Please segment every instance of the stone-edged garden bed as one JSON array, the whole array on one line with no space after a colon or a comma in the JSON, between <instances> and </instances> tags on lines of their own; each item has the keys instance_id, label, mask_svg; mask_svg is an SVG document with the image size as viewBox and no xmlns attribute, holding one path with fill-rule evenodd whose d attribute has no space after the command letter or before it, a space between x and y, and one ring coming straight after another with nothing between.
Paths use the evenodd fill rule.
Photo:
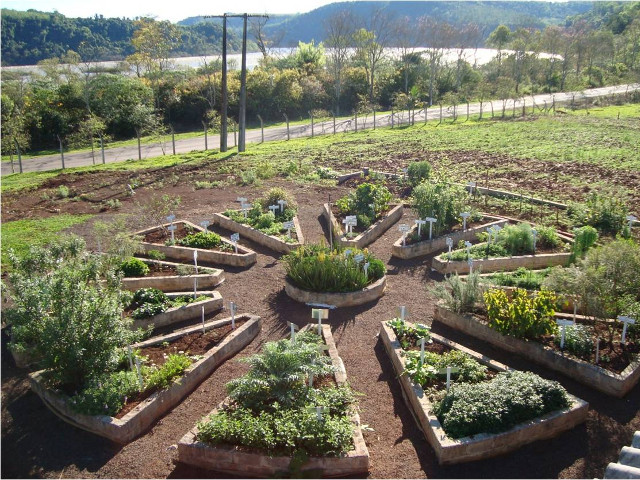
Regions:
<instances>
[{"instance_id":1,"label":"stone-edged garden bed","mask_svg":"<svg viewBox=\"0 0 640 480\"><path fill-rule=\"evenodd\" d=\"M433 410L433 405L420 385L416 385L404 372L405 364L404 352L393 330L386 322L382 322L380 336L393 365L398 379L401 384L404 398L423 433L434 450L440 464L447 465L484 459L503 454L535 441L555 437L564 431L568 430L585 421L588 413L588 403L569 394L570 407L552 412L530 421L521 423L504 432L495 434L483 433L456 439L447 436ZM482 364L497 372L506 371L508 367L447 339L431 333L431 339L453 349L461 350Z\"/></svg>"},{"instance_id":2,"label":"stone-edged garden bed","mask_svg":"<svg viewBox=\"0 0 640 480\"><path fill-rule=\"evenodd\" d=\"M553 253L505 257L473 259L473 269L482 271L484 273L515 270L521 267L532 269L541 269L549 267L566 265L570 261L571 254L563 252L561 253ZM470 269L467 261L451 261L445 260L439 257L434 257L432 263L432 268L442 274L461 273L469 273Z\"/></svg>"},{"instance_id":3,"label":"stone-edged garden bed","mask_svg":"<svg viewBox=\"0 0 640 480\"><path fill-rule=\"evenodd\" d=\"M635 386L640 378L640 359L636 357L621 373L617 373L579 359L567 356L533 341L526 341L510 336L504 335L484 324L474 317L469 315L461 315L450 311L436 303L434 313L434 320L507 351L515 353L527 359L550 369L561 373L572 379L612 396L621 398Z\"/></svg>"},{"instance_id":4,"label":"stone-edged garden bed","mask_svg":"<svg viewBox=\"0 0 640 480\"><path fill-rule=\"evenodd\" d=\"M215 213L213 216L213 223L221 227L239 234L241 238L246 238L259 244L278 252L284 253L288 253L304 244L304 237L297 217L293 217L292 221L295 227L291 230L292 237L292 241L288 242L278 237L272 235L268 235L261 231L248 225L236 222L222 213Z\"/></svg>"},{"instance_id":5,"label":"stone-edged garden bed","mask_svg":"<svg viewBox=\"0 0 640 480\"><path fill-rule=\"evenodd\" d=\"M211 297L200 301L194 302L182 306L170 308L163 312L146 318L134 319L133 328L145 328L150 327L159 328L189 320L198 319L201 317L203 306L206 315L219 310L223 308L223 300L221 294L216 291L209 292L203 291L197 295L206 295ZM184 293L179 294L184 296Z\"/></svg>"},{"instance_id":6,"label":"stone-edged garden bed","mask_svg":"<svg viewBox=\"0 0 640 480\"><path fill-rule=\"evenodd\" d=\"M334 215L328 203L323 205L323 216L331 228L332 233L336 243L345 247L353 247L362 248L371 243L379 237L403 216L403 204L390 205L390 210L380 219L367 228L365 231L352 238L347 238L342 225Z\"/></svg>"},{"instance_id":7,"label":"stone-edged garden bed","mask_svg":"<svg viewBox=\"0 0 640 480\"><path fill-rule=\"evenodd\" d=\"M107 438L121 444L127 443L145 431L163 415L179 403L222 363L250 343L259 333L261 326L261 317L246 314L236 315L236 321L244 323L224 337L222 341L211 349L200 359L188 367L184 374L167 388L156 392L144 400L121 418L102 415L95 416L78 413L70 407L70 398L65 394L46 388L43 382L43 370L29 375L30 387L56 415L66 422L77 427ZM202 329L202 324L169 335L153 338L132 347L136 348L161 344ZM231 323L231 317L206 323L204 328L213 329L222 327Z\"/></svg>"},{"instance_id":8,"label":"stone-edged garden bed","mask_svg":"<svg viewBox=\"0 0 640 480\"><path fill-rule=\"evenodd\" d=\"M182 437L178 445L178 460L183 463L241 477L271 477L291 471L292 456L272 456L255 451L243 450L233 446L213 446L197 440L198 430L197 426ZM346 477L351 475L366 474L369 469L369 454L361 430L359 416L354 410L351 415L351 421L353 425L353 449L342 456L311 456L295 471L299 474L308 471L315 477ZM322 325L322 332L325 344L328 348L328 353L335 368L334 379L338 386L346 385L347 380L343 362L339 356L329 325ZM316 329L317 325L308 325L304 329ZM214 413L226 403L222 403L209 414Z\"/></svg>"},{"instance_id":9,"label":"stone-edged garden bed","mask_svg":"<svg viewBox=\"0 0 640 480\"><path fill-rule=\"evenodd\" d=\"M192 291L196 280L198 289L213 289L219 285L224 281L224 270L207 267L200 267L198 274L179 275L177 270L181 267L187 267L195 271L193 265L188 265L172 262L158 260L140 259L146 264L153 269L163 270L160 274L152 274L142 277L126 277L122 279L122 287L128 290L135 291L141 288L156 288L165 292Z\"/></svg>"},{"instance_id":10,"label":"stone-edged garden bed","mask_svg":"<svg viewBox=\"0 0 640 480\"><path fill-rule=\"evenodd\" d=\"M392 247L392 256L403 259L409 259L434 253L438 251L447 249L446 238L451 238L453 245L457 245L459 241L470 241L475 240L477 234L484 231L488 228L496 225L502 227L508 222L508 220L486 215L482 218L487 219L486 223L468 228L464 232L462 229L435 237L431 240L424 240L414 243L410 243L403 245L402 237L395 242ZM410 237L416 233L418 229L415 223L412 228L407 233L407 237ZM423 226L422 231L424 232L429 227Z\"/></svg>"},{"instance_id":11,"label":"stone-edged garden bed","mask_svg":"<svg viewBox=\"0 0 640 480\"><path fill-rule=\"evenodd\" d=\"M331 305L337 307L350 307L364 304L376 300L384 295L386 287L386 275L361 290L350 292L341 293L323 292L314 292L302 289L294 285L289 279L285 278L285 291L289 297L301 303L320 304Z\"/></svg>"},{"instance_id":12,"label":"stone-edged garden bed","mask_svg":"<svg viewBox=\"0 0 640 480\"><path fill-rule=\"evenodd\" d=\"M182 262L193 264L194 258L194 251L198 252L198 262L226 265L238 267L247 267L255 263L257 259L257 254L253 251L238 244L238 254L235 253L235 249L231 241L225 238L221 237L221 241L225 246L224 250L219 250L185 247L177 245L167 245L163 243L144 241L150 234L162 238L171 239L170 235L164 232L171 224L167 223L160 227L153 227L135 232L134 235L143 237L141 245L146 253L152 250L156 250L164 254L167 258ZM205 229L188 221L183 220L173 222L177 229L188 228L193 231L200 232L205 232Z\"/></svg>"}]
</instances>

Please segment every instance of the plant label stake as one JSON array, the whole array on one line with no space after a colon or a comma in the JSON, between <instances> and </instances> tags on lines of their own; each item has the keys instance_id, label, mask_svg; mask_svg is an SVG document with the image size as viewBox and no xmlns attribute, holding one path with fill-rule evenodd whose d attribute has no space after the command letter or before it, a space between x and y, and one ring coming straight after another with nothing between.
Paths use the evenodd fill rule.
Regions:
<instances>
[{"instance_id":1,"label":"plant label stake","mask_svg":"<svg viewBox=\"0 0 640 480\"><path fill-rule=\"evenodd\" d=\"M573 325L573 321L565 320L558 320L556 321L557 325L562 327L561 334L561 340L560 345L561 351L564 347L564 344L566 332L566 328L567 326L571 326Z\"/></svg>"},{"instance_id":2,"label":"plant label stake","mask_svg":"<svg viewBox=\"0 0 640 480\"><path fill-rule=\"evenodd\" d=\"M295 226L293 221L288 221L283 223L283 228L287 229L287 234L290 239L291 237L291 229Z\"/></svg>"},{"instance_id":3,"label":"plant label stake","mask_svg":"<svg viewBox=\"0 0 640 480\"><path fill-rule=\"evenodd\" d=\"M284 206L288 204L287 203L286 201L281 199L282 200L278 200L277 202L280 207L280 212L283 212L284 210Z\"/></svg>"},{"instance_id":4,"label":"plant label stake","mask_svg":"<svg viewBox=\"0 0 640 480\"><path fill-rule=\"evenodd\" d=\"M468 257L467 262L469 269L469 274L470 276L473 272L473 259L469 258Z\"/></svg>"},{"instance_id":5,"label":"plant label stake","mask_svg":"<svg viewBox=\"0 0 640 480\"><path fill-rule=\"evenodd\" d=\"M279 206L277 205L271 205L267 207L274 215L275 216L277 209L278 211Z\"/></svg>"},{"instance_id":6,"label":"plant label stake","mask_svg":"<svg viewBox=\"0 0 640 480\"><path fill-rule=\"evenodd\" d=\"M194 249L193 254L194 263L195 269L195 273L197 276L198 272L198 262L197 264L198 253L197 249Z\"/></svg>"},{"instance_id":7,"label":"plant label stake","mask_svg":"<svg viewBox=\"0 0 640 480\"><path fill-rule=\"evenodd\" d=\"M451 383L451 374L459 372L460 369L457 367L446 366L448 367L442 369L438 371L438 374L446 374L446 391L448 395L449 391Z\"/></svg>"},{"instance_id":8,"label":"plant label stake","mask_svg":"<svg viewBox=\"0 0 640 480\"><path fill-rule=\"evenodd\" d=\"M235 330L235 316L237 309L237 308L236 304L232 301L230 301L229 304L229 308L231 315L231 322L232 330Z\"/></svg>"},{"instance_id":9,"label":"plant label stake","mask_svg":"<svg viewBox=\"0 0 640 480\"><path fill-rule=\"evenodd\" d=\"M364 273L366 278L368 278L368 269L370 265L370 262L366 262L363 266Z\"/></svg>"},{"instance_id":10,"label":"plant label stake","mask_svg":"<svg viewBox=\"0 0 640 480\"><path fill-rule=\"evenodd\" d=\"M250 206L248 203L241 203L241 210L245 219L247 218L248 211Z\"/></svg>"},{"instance_id":11,"label":"plant label stake","mask_svg":"<svg viewBox=\"0 0 640 480\"><path fill-rule=\"evenodd\" d=\"M353 256L354 260L358 265L364 260L364 255L361 253L359 253Z\"/></svg>"},{"instance_id":12,"label":"plant label stake","mask_svg":"<svg viewBox=\"0 0 640 480\"><path fill-rule=\"evenodd\" d=\"M139 384L141 391L143 388L143 384L144 386L143 379L141 373L140 359L137 357L135 359L136 370Z\"/></svg>"},{"instance_id":13,"label":"plant label stake","mask_svg":"<svg viewBox=\"0 0 640 480\"><path fill-rule=\"evenodd\" d=\"M166 228L170 231L171 237L171 243L174 244L175 242L175 235L174 233L177 228L174 224L172 224Z\"/></svg>"},{"instance_id":14,"label":"plant label stake","mask_svg":"<svg viewBox=\"0 0 640 480\"><path fill-rule=\"evenodd\" d=\"M533 247L534 255L536 251L537 235L537 231L534 227L534 229L532 229L533 239Z\"/></svg>"},{"instance_id":15,"label":"plant label stake","mask_svg":"<svg viewBox=\"0 0 640 480\"><path fill-rule=\"evenodd\" d=\"M618 316L617 319L618 321L623 322L624 326L623 325L622 340L622 344L626 343L626 339L627 325L630 324L632 325L636 323L634 319L627 316Z\"/></svg>"},{"instance_id":16,"label":"plant label stake","mask_svg":"<svg viewBox=\"0 0 640 480\"><path fill-rule=\"evenodd\" d=\"M467 228L466 226L467 218L471 216L472 215L468 212L463 212L459 215L462 217L463 221L463 231L466 232Z\"/></svg>"},{"instance_id":17,"label":"plant label stake","mask_svg":"<svg viewBox=\"0 0 640 480\"><path fill-rule=\"evenodd\" d=\"M132 350L130 345L128 345L128 356L130 367L130 368L133 372L134 367L132 357Z\"/></svg>"},{"instance_id":18,"label":"plant label stake","mask_svg":"<svg viewBox=\"0 0 640 480\"><path fill-rule=\"evenodd\" d=\"M206 220L203 220L205 221L200 222L200 226L202 226L205 230L206 232L208 229L209 224L210 226L210 221Z\"/></svg>"},{"instance_id":19,"label":"plant label stake","mask_svg":"<svg viewBox=\"0 0 640 480\"><path fill-rule=\"evenodd\" d=\"M197 297L197 277L194 276L194 293L193 291L194 297L194 301Z\"/></svg>"},{"instance_id":20,"label":"plant label stake","mask_svg":"<svg viewBox=\"0 0 640 480\"><path fill-rule=\"evenodd\" d=\"M599 349L600 337L597 337L596 342L596 346L595 363L598 364L599 362Z\"/></svg>"},{"instance_id":21,"label":"plant label stake","mask_svg":"<svg viewBox=\"0 0 640 480\"><path fill-rule=\"evenodd\" d=\"M453 240L451 237L447 237L445 241L448 248L448 253L450 259L453 244Z\"/></svg>"},{"instance_id":22,"label":"plant label stake","mask_svg":"<svg viewBox=\"0 0 640 480\"><path fill-rule=\"evenodd\" d=\"M352 228L357 225L357 217L355 216L346 216L344 220L343 221L344 224L347 229L347 233L350 234L352 233Z\"/></svg>"},{"instance_id":23,"label":"plant label stake","mask_svg":"<svg viewBox=\"0 0 640 480\"><path fill-rule=\"evenodd\" d=\"M201 317L203 334L207 333L206 332L205 329L205 310L204 306L201 306Z\"/></svg>"},{"instance_id":24,"label":"plant label stake","mask_svg":"<svg viewBox=\"0 0 640 480\"><path fill-rule=\"evenodd\" d=\"M315 406L317 407L309 407L308 406L307 411L311 413L315 413L318 421L322 421L323 419L323 412L327 411L326 410L325 407Z\"/></svg>"},{"instance_id":25,"label":"plant label stake","mask_svg":"<svg viewBox=\"0 0 640 480\"><path fill-rule=\"evenodd\" d=\"M401 224L398 226L398 230L402 233L402 238L403 246L406 246L406 237L409 230L410 230L408 225L406 224Z\"/></svg>"},{"instance_id":26,"label":"plant label stake","mask_svg":"<svg viewBox=\"0 0 640 480\"><path fill-rule=\"evenodd\" d=\"M467 252L467 257L470 258L471 258L470 251L470 249L472 245L469 241L465 241L465 245Z\"/></svg>"},{"instance_id":27,"label":"plant label stake","mask_svg":"<svg viewBox=\"0 0 640 480\"><path fill-rule=\"evenodd\" d=\"M344 252L345 257L347 257L347 258L351 255L352 251L351 249L346 249Z\"/></svg>"},{"instance_id":28,"label":"plant label stake","mask_svg":"<svg viewBox=\"0 0 640 480\"><path fill-rule=\"evenodd\" d=\"M246 203L247 202L247 198L245 197L237 197L236 201L242 204L242 203Z\"/></svg>"},{"instance_id":29,"label":"plant label stake","mask_svg":"<svg viewBox=\"0 0 640 480\"><path fill-rule=\"evenodd\" d=\"M174 214L170 214L170 215L166 217L167 221L171 223L172 224L173 224L173 220L175 220L176 216Z\"/></svg>"},{"instance_id":30,"label":"plant label stake","mask_svg":"<svg viewBox=\"0 0 640 480\"><path fill-rule=\"evenodd\" d=\"M629 229L630 231L633 225L638 219L633 215L629 215L625 218L628 222L628 224Z\"/></svg>"},{"instance_id":31,"label":"plant label stake","mask_svg":"<svg viewBox=\"0 0 640 480\"><path fill-rule=\"evenodd\" d=\"M419 340L421 340L420 351L420 364L422 365L424 364L425 346L425 338L423 337Z\"/></svg>"},{"instance_id":32,"label":"plant label stake","mask_svg":"<svg viewBox=\"0 0 640 480\"><path fill-rule=\"evenodd\" d=\"M313 381L314 377L313 373L310 373L309 376L309 388L313 388Z\"/></svg>"},{"instance_id":33,"label":"plant label stake","mask_svg":"<svg viewBox=\"0 0 640 480\"><path fill-rule=\"evenodd\" d=\"M313 319L317 319L318 323L318 335L321 335L322 329L322 320L324 319L328 319L328 309L321 308L315 309L316 308L312 309L312 317Z\"/></svg>"},{"instance_id":34,"label":"plant label stake","mask_svg":"<svg viewBox=\"0 0 640 480\"><path fill-rule=\"evenodd\" d=\"M474 193L474 187L476 187L476 183L472 182L468 182L467 185L467 187L469 188L469 192L472 196Z\"/></svg>"},{"instance_id":35,"label":"plant label stake","mask_svg":"<svg viewBox=\"0 0 640 480\"><path fill-rule=\"evenodd\" d=\"M406 306L400 306L399 308L399 312L401 320L403 321L405 320L406 312Z\"/></svg>"},{"instance_id":36,"label":"plant label stake","mask_svg":"<svg viewBox=\"0 0 640 480\"><path fill-rule=\"evenodd\" d=\"M240 238L239 233L235 233L230 236L230 240L234 246L235 250L235 253L238 254L238 243Z\"/></svg>"},{"instance_id":37,"label":"plant label stake","mask_svg":"<svg viewBox=\"0 0 640 480\"><path fill-rule=\"evenodd\" d=\"M428 222L429 222L430 227L429 228L429 240L432 240L432 230L433 224L437 222L437 218L431 217L427 217L424 219Z\"/></svg>"},{"instance_id":38,"label":"plant label stake","mask_svg":"<svg viewBox=\"0 0 640 480\"><path fill-rule=\"evenodd\" d=\"M425 224L427 222L424 220L419 219L415 220L416 225L417 223L418 229L418 237L422 236L421 235L421 226Z\"/></svg>"},{"instance_id":39,"label":"plant label stake","mask_svg":"<svg viewBox=\"0 0 640 480\"><path fill-rule=\"evenodd\" d=\"M290 322L289 322L291 338L291 342L294 343L295 343L295 331L300 329L299 328L297 325L296 325Z\"/></svg>"}]
</instances>

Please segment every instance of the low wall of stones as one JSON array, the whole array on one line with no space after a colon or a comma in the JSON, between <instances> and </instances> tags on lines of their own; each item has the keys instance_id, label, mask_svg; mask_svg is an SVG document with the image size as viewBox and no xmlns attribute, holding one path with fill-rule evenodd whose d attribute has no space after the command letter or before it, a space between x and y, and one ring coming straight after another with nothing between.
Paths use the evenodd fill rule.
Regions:
<instances>
[{"instance_id":1,"label":"low wall of stones","mask_svg":"<svg viewBox=\"0 0 640 480\"><path fill-rule=\"evenodd\" d=\"M480 271L486 273L501 271L512 271L522 267L530 269L541 269L549 267L565 265L569 262L571 253L554 253L550 254L542 254L482 259L473 259L473 271ZM470 273L469 264L465 261L447 261L435 256L432 262L432 268L442 274L459 273L457 274Z\"/></svg>"},{"instance_id":2,"label":"low wall of stones","mask_svg":"<svg viewBox=\"0 0 640 480\"><path fill-rule=\"evenodd\" d=\"M209 314L223 308L223 299L219 292L214 291L211 298L170 309L157 315L148 318L138 319L134 319L133 328L146 328L150 326L158 328L192 319L200 318L204 306L205 314Z\"/></svg>"},{"instance_id":3,"label":"low wall of stones","mask_svg":"<svg viewBox=\"0 0 640 480\"><path fill-rule=\"evenodd\" d=\"M323 204L323 215L328 224L330 224L335 243L345 247L351 247L362 248L371 243L379 237L403 216L403 204L394 205L385 216L373 224L366 230L357 236L351 239L345 238L345 233L340 224L331 211L329 204Z\"/></svg>"},{"instance_id":4,"label":"low wall of stones","mask_svg":"<svg viewBox=\"0 0 640 480\"><path fill-rule=\"evenodd\" d=\"M318 292L313 292L301 289L294 285L285 277L285 291L288 296L299 302L303 303L324 304L339 307L350 307L364 304L377 299L384 295L386 287L386 276L385 276L359 291L342 293Z\"/></svg>"},{"instance_id":5,"label":"low wall of stones","mask_svg":"<svg viewBox=\"0 0 640 480\"><path fill-rule=\"evenodd\" d=\"M223 228L240 234L241 238L245 237L259 244L278 252L284 253L288 253L304 244L304 239L297 216L293 220L297 238L297 242L292 243L288 243L275 236L268 235L252 227L236 222L230 218L221 213L215 213L213 216L213 222Z\"/></svg>"},{"instance_id":6,"label":"low wall of stones","mask_svg":"<svg viewBox=\"0 0 640 480\"><path fill-rule=\"evenodd\" d=\"M221 284L224 280L224 271L219 269L206 268L213 270L213 273L202 273L190 275L174 275L122 278L122 287L131 291L135 291L142 288L156 288L164 292L192 291L196 280L198 289L212 289ZM184 264L162 261L142 259L145 263L171 266L176 267Z\"/></svg>"},{"instance_id":7,"label":"low wall of stones","mask_svg":"<svg viewBox=\"0 0 640 480\"><path fill-rule=\"evenodd\" d=\"M197 440L198 427L193 427L180 441L178 445L178 461L202 468L242 477L271 477L289 472L291 457L285 456L270 456L266 454L239 451L234 447L211 446ZM361 432L359 415L354 412L351 417L354 428L353 435L354 449L339 457L310 457L301 468L301 472L312 471L314 476L319 475L326 477L346 477L351 475L366 474L369 469L369 454ZM328 325L322 325L323 337L333 364L338 367L335 378L337 385L346 384L346 374ZM316 328L316 325L310 325L304 328ZM218 409L214 409L210 414L215 413Z\"/></svg>"},{"instance_id":8,"label":"low wall of stones","mask_svg":"<svg viewBox=\"0 0 640 480\"><path fill-rule=\"evenodd\" d=\"M258 334L261 328L261 319L257 316L243 314L236 317L238 319L246 319L245 323L231 333L218 345L207 352L203 357L189 367L181 378L173 382L168 388L155 393L137 406L120 419L103 415L94 416L77 413L70 406L70 400L68 396L46 388L43 381L43 370L29 375L30 388L39 396L48 408L67 423L122 444L128 443L148 429L153 423L179 403L222 363L250 343ZM219 321L205 324L205 328L213 328L230 323L230 318L226 323ZM161 344L165 338L158 338L154 340ZM186 330L180 333L184 336L192 331ZM195 329L201 329L203 325L197 325Z\"/></svg>"},{"instance_id":9,"label":"low wall of stones","mask_svg":"<svg viewBox=\"0 0 640 480\"><path fill-rule=\"evenodd\" d=\"M392 329L383 322L380 333L381 338L394 367L395 372L403 390L403 396L428 441L434 450L440 464L447 465L484 459L506 453L538 440L555 437L563 431L568 430L585 421L588 413L588 403L570 394L571 406L558 412L553 412L534 420L522 423L505 432L497 434L480 434L453 440L447 436L436 416L432 413L433 407L427 396L419 385L414 384L408 376L402 374L405 368L405 362L401 346ZM464 351L495 370L504 371L507 367L492 361L485 356L470 350L432 333L433 340Z\"/></svg>"},{"instance_id":10,"label":"low wall of stones","mask_svg":"<svg viewBox=\"0 0 640 480\"><path fill-rule=\"evenodd\" d=\"M565 375L570 378L614 397L622 397L637 384L640 377L640 359L635 359L620 375L585 361L564 356L535 342L527 342L514 337L504 335L483 324L472 316L465 316L457 314L448 310L441 305L435 305L434 319L450 327L487 342L492 345L507 351L515 353L529 360Z\"/></svg>"}]
</instances>

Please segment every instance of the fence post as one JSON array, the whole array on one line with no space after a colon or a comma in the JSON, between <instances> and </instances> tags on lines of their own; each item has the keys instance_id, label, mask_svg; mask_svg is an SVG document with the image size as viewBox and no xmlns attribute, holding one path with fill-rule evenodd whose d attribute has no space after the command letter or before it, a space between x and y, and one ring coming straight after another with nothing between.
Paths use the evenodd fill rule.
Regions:
<instances>
[{"instance_id":1,"label":"fence post","mask_svg":"<svg viewBox=\"0 0 640 480\"><path fill-rule=\"evenodd\" d=\"M102 134L99 135L100 141L102 164L104 164L106 163L105 157L104 146L103 138Z\"/></svg>"},{"instance_id":2,"label":"fence post","mask_svg":"<svg viewBox=\"0 0 640 480\"><path fill-rule=\"evenodd\" d=\"M395 122L394 121L394 112L392 108L391 113L391 127L393 130Z\"/></svg>"},{"instance_id":3,"label":"fence post","mask_svg":"<svg viewBox=\"0 0 640 480\"><path fill-rule=\"evenodd\" d=\"M261 143L264 143L264 131L263 120L261 116L259 115L257 115L258 120L259 119L261 127Z\"/></svg>"},{"instance_id":4,"label":"fence post","mask_svg":"<svg viewBox=\"0 0 640 480\"><path fill-rule=\"evenodd\" d=\"M172 142L172 150L174 156L176 154L175 145L175 134L174 129L171 125L170 128L171 128Z\"/></svg>"},{"instance_id":5,"label":"fence post","mask_svg":"<svg viewBox=\"0 0 640 480\"><path fill-rule=\"evenodd\" d=\"M313 113L310 111L308 111L309 115L310 115L311 123L311 136L313 139L314 135L314 120Z\"/></svg>"},{"instance_id":6,"label":"fence post","mask_svg":"<svg viewBox=\"0 0 640 480\"><path fill-rule=\"evenodd\" d=\"M335 112L332 112L333 122L333 133L335 136L336 132L336 119Z\"/></svg>"},{"instance_id":7,"label":"fence post","mask_svg":"<svg viewBox=\"0 0 640 480\"><path fill-rule=\"evenodd\" d=\"M376 128L376 112L374 108L373 113L373 130L377 129Z\"/></svg>"},{"instance_id":8,"label":"fence post","mask_svg":"<svg viewBox=\"0 0 640 480\"><path fill-rule=\"evenodd\" d=\"M62 169L65 169L65 165L63 149L63 143L61 137L58 135L56 135L59 141L60 150L62 166Z\"/></svg>"},{"instance_id":9,"label":"fence post","mask_svg":"<svg viewBox=\"0 0 640 480\"><path fill-rule=\"evenodd\" d=\"M207 126L205 121L201 121L201 122L203 126L204 133L205 147L205 151L209 150L208 149L208 141Z\"/></svg>"},{"instance_id":10,"label":"fence post","mask_svg":"<svg viewBox=\"0 0 640 480\"><path fill-rule=\"evenodd\" d=\"M287 126L287 140L290 140L290 133L289 124L289 120L287 115L283 113L283 115L285 119Z\"/></svg>"},{"instance_id":11,"label":"fence post","mask_svg":"<svg viewBox=\"0 0 640 480\"><path fill-rule=\"evenodd\" d=\"M19 165L19 172L22 173L23 173L23 169L21 157L21 153L18 141L14 138L14 141L16 146L18 159Z\"/></svg>"},{"instance_id":12,"label":"fence post","mask_svg":"<svg viewBox=\"0 0 640 480\"><path fill-rule=\"evenodd\" d=\"M137 142L138 148L139 160L141 160L141 146L140 131L137 127L135 130L136 132Z\"/></svg>"}]
</instances>

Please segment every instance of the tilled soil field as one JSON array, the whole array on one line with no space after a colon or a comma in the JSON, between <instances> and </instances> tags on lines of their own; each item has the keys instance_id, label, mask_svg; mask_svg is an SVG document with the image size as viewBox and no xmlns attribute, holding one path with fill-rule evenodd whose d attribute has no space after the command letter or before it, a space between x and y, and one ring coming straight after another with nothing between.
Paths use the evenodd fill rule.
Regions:
<instances>
[{"instance_id":1,"label":"tilled soil field","mask_svg":"<svg viewBox=\"0 0 640 480\"><path fill-rule=\"evenodd\" d=\"M377 336L381 321L393 318L399 305L406 305L410 321L431 324L434 300L427 289L442 278L430 268L432 256L406 261L391 258L391 245L400 236L395 226L368 248L387 264L388 290L380 300L359 307L345 308L330 312L329 322L352 387L363 394L359 400L361 421L372 429L364 433L371 457L370 478L422 478L427 477L478 478L601 478L608 463L617 459L620 448L629 444L634 430L640 430L640 385L622 399L609 397L567 378L434 324L433 330L513 367L534 371L544 377L561 381L568 391L590 403L588 422L553 439L533 443L513 453L488 460L447 467L439 466L434 454L406 406L390 362ZM247 269L225 269L226 280L218 289L226 302L235 301L239 311L260 315L264 321L261 334L242 352L221 366L179 405L155 424L150 431L123 447L66 424L49 411L29 388L25 371L15 367L3 343L2 362L2 477L163 478L217 478L216 473L192 468L177 462L176 444L187 431L226 396L225 383L245 372L247 366L236 359L258 352L264 342L286 337L289 321L302 325L311 321L309 308L290 299L284 292L284 271L277 253L243 240L244 244L258 252L258 263ZM236 196L255 198L270 186L283 186L293 193L299 205L298 217L307 243L328 238L320 207L330 193L332 200L346 193L348 188L297 184L279 180L266 181L259 187L226 186L214 189L193 190L192 180L203 173L190 166L171 171L163 170L142 174L120 173L72 175L53 180L38 192L64 184L77 194L92 192L91 201L57 201L43 199L39 194L3 195L3 221L49 216L59 213L98 213L106 199L119 198L121 209L104 211L85 224L74 227L73 231L87 238L89 248L95 247L91 226L95 219L107 221L119 213L138 213L138 206L158 194L180 195L182 201L176 217L197 223L235 204ZM133 175L142 182L133 197L126 196L126 189ZM151 226L137 214L131 230ZM166 180L171 172L181 176L174 186ZM401 222L413 222L412 213L407 209ZM150 188L164 180L162 189Z\"/></svg>"}]
</instances>

